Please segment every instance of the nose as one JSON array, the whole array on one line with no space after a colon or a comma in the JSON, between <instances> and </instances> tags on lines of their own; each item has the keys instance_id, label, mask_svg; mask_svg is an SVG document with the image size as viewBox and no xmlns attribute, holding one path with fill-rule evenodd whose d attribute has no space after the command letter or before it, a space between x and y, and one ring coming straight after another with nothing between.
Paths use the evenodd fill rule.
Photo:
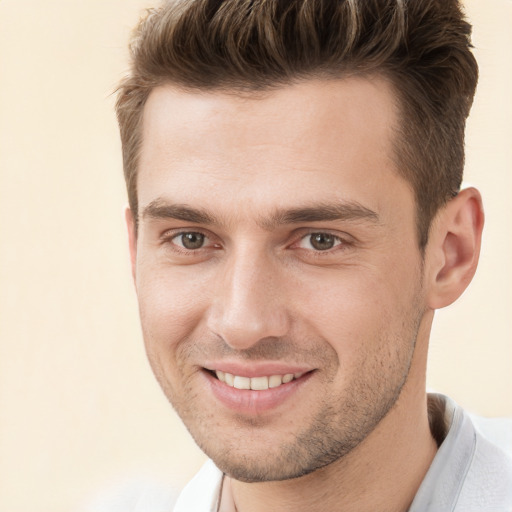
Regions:
<instances>
[{"instance_id":1,"label":"nose","mask_svg":"<svg viewBox=\"0 0 512 512\"><path fill-rule=\"evenodd\" d=\"M257 255L249 248L244 248L231 255L219 273L216 289L212 291L214 297L208 315L208 328L223 339L225 343L234 349L241 350L248 349L263 339L271 337L283 337L289 330L289 318L285 301L285 295L280 276L279 264L263 252Z\"/></svg>"}]
</instances>

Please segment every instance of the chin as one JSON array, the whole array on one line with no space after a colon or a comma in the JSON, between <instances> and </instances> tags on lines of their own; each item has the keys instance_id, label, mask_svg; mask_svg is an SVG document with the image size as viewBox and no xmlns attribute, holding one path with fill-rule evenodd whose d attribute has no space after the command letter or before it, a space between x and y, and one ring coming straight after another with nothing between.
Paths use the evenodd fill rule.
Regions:
<instances>
[{"instance_id":1,"label":"chin","mask_svg":"<svg viewBox=\"0 0 512 512\"><path fill-rule=\"evenodd\" d=\"M213 446L210 438L204 443L198 443L200 447L222 472L234 479L242 482L251 483L290 480L305 476L332 464L342 458L358 445L361 440L359 436L341 441L333 438L334 431L327 432L322 433L318 431L312 436L310 431L294 436L294 440L286 444L264 448L265 443L259 443L255 446L242 446L243 441L238 442L236 449L232 447L228 448L218 438ZM223 445L226 449L220 450Z\"/></svg>"}]
</instances>

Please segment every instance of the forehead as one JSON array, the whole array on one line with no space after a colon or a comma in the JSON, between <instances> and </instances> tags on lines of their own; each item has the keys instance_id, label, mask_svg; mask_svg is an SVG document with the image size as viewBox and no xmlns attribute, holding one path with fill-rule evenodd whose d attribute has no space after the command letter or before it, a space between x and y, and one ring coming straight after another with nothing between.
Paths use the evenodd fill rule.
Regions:
<instances>
[{"instance_id":1,"label":"forehead","mask_svg":"<svg viewBox=\"0 0 512 512\"><path fill-rule=\"evenodd\" d=\"M311 80L257 94L238 94L215 91L201 92L184 91L170 86L157 87L151 94L145 106L143 121L143 138L138 177L139 203L141 207L161 198L172 202L189 203L208 196L208 201L217 196L230 197L229 204L234 207L236 202L245 211L252 207L262 210L266 207L275 208L277 201L301 202L344 199L353 202L376 201L384 183L404 182L395 171L393 140L397 117L393 93L390 85L383 79L353 78L334 80Z\"/></svg>"},{"instance_id":2,"label":"forehead","mask_svg":"<svg viewBox=\"0 0 512 512\"><path fill-rule=\"evenodd\" d=\"M169 85L155 88L151 93L145 106L143 120L144 140L150 143L163 136L165 145L170 144L169 136L183 144L191 131L197 137L208 135L202 142L201 148L196 147L195 140L189 150L204 150L218 148L222 151L237 144L265 144L277 137L280 143L305 142L311 143L322 142L324 148L334 139L336 143L348 137L354 128L366 126L366 130L358 132L359 137L377 137L382 141L386 140L396 121L394 97L390 83L379 76L369 80L360 76L334 80L310 80L261 92L186 91ZM210 130L215 127L215 134Z\"/></svg>"}]
</instances>

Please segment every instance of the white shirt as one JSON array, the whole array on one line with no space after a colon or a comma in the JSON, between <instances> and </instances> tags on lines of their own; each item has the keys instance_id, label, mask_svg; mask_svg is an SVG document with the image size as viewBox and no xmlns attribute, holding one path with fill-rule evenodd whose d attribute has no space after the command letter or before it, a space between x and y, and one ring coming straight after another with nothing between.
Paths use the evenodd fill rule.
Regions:
<instances>
[{"instance_id":1,"label":"white shirt","mask_svg":"<svg viewBox=\"0 0 512 512\"><path fill-rule=\"evenodd\" d=\"M512 420L489 420L473 418L450 399L441 395L429 395L430 400L445 401L444 421L447 428L447 435L438 450L408 512L512 512ZM209 460L181 493L175 505L174 512L218 512L223 478L223 473ZM510 453L499 447L487 438L489 434L505 444Z\"/></svg>"}]
</instances>

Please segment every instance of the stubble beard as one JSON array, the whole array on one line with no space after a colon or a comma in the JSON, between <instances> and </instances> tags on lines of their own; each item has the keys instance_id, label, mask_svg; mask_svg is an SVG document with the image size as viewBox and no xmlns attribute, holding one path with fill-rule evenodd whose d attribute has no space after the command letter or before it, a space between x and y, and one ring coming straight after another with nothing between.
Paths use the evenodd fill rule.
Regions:
<instances>
[{"instance_id":1,"label":"stubble beard","mask_svg":"<svg viewBox=\"0 0 512 512\"><path fill-rule=\"evenodd\" d=\"M409 374L421 317L419 314L417 320L411 323L407 338L401 337L392 341L380 340L385 347L394 347L394 354L389 354L386 360L379 351L370 358L366 353L361 355L359 363L354 369L350 385L338 400L332 395L319 399L319 407L308 425L303 425L295 432L288 435L286 441L277 446L272 444L272 430L264 419L238 416L227 433L214 414L199 406L201 399L190 380L179 397L165 377L166 371L152 367L166 395L200 448L224 473L237 480L245 482L262 482L286 480L304 476L343 458L358 446L376 427L395 405ZM260 446L248 448L247 443L251 444L251 429L258 436L265 427L268 435ZM264 354L270 359L275 358L274 349L269 352L263 343L254 353L255 359ZM321 348L314 360L325 357L325 348ZM387 368L383 367L383 359L388 364ZM273 341L273 346L282 346ZM302 418L295 418L298 424ZM325 346L334 351L330 345Z\"/></svg>"},{"instance_id":2,"label":"stubble beard","mask_svg":"<svg viewBox=\"0 0 512 512\"><path fill-rule=\"evenodd\" d=\"M250 457L244 454L243 449L216 449L208 439L203 436L195 436L196 441L204 452L209 456L224 473L237 480L244 482L263 482L287 480L307 475L345 457L366 439L397 402L408 375L409 364L401 374L400 379L391 386L384 388L387 392L376 395L376 388L366 387L352 388L349 396L340 404L329 404L324 401L309 425L301 429L287 442L268 450L264 449Z\"/></svg>"}]
</instances>

